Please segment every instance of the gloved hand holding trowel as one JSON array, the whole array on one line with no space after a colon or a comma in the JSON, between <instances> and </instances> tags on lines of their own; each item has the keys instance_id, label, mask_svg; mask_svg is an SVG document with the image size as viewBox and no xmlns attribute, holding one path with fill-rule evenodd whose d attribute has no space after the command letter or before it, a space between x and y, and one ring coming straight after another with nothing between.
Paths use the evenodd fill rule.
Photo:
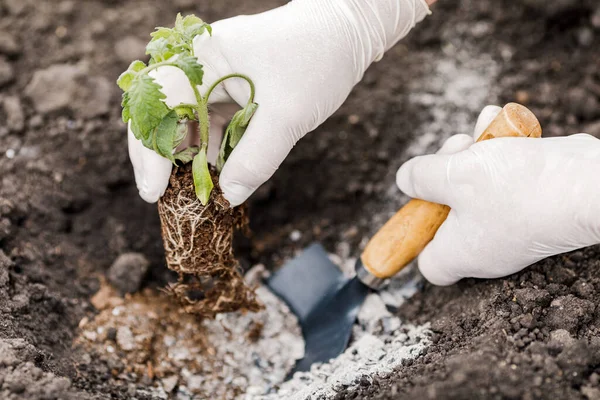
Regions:
<instances>
[{"instance_id":1,"label":"gloved hand holding trowel","mask_svg":"<svg viewBox=\"0 0 600 400\"><path fill-rule=\"evenodd\" d=\"M451 284L464 277L498 277L512 273L544 257L600 242L600 195L594 175L600 168L600 141L588 135L543 139L508 138L475 144L464 134L449 139L439 155L419 157L406 163L398 172L398 185L410 196L449 205L452 210L432 241L419 257L420 268L427 279L436 284ZM219 180L225 196L234 205L238 205L271 176L298 140L325 121L340 106L371 63L377 60L429 12L428 5L436 0L295 0L284 6L258 15L236 17L213 24L213 36L201 36L193 43L200 48L206 76L219 76L235 71L251 76L259 89L255 99L260 105L244 136L225 165ZM167 187L171 166L170 161L145 148L130 134L130 152L140 193L145 200L155 203ZM155 77L171 103L188 102L189 92L186 78L158 69ZM244 105L249 95L246 84L232 80L219 87L211 99L217 102L232 100ZM478 124L477 133L497 114L498 109L486 108Z\"/></svg>"},{"instance_id":2,"label":"gloved hand holding trowel","mask_svg":"<svg viewBox=\"0 0 600 400\"><path fill-rule=\"evenodd\" d=\"M401 190L409 196L449 205L451 210L442 226L418 258L418 265L424 276L434 284L449 285L465 277L494 278L512 274L546 257L600 243L600 187L597 182L600 171L600 140L585 133L571 136L539 139L505 138L475 144L469 135L457 135L450 138L437 155L417 157L404 164L398 171L397 182ZM481 113L473 136L477 138L501 108L489 105Z\"/></svg>"}]
</instances>

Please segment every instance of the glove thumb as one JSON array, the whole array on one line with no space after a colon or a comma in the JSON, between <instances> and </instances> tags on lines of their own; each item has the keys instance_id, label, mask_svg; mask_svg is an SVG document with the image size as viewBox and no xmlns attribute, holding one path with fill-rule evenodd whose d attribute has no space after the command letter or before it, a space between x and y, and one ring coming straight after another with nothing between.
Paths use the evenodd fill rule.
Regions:
<instances>
[{"instance_id":1,"label":"glove thumb","mask_svg":"<svg viewBox=\"0 0 600 400\"><path fill-rule=\"evenodd\" d=\"M289 153L297 141L302 135L295 135L288 126L264 112L263 113L260 106L252 119L244 135L226 162L220 176L220 185L225 198L229 201L232 207L242 204L256 189L271 177Z\"/></svg>"}]
</instances>

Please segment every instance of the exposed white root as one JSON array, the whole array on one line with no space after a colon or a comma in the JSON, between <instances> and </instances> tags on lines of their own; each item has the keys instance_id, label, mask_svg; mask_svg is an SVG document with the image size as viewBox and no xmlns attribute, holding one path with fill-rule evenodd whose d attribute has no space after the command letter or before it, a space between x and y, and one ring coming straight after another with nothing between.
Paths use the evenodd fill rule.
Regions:
<instances>
[{"instance_id":1,"label":"exposed white root","mask_svg":"<svg viewBox=\"0 0 600 400\"><path fill-rule=\"evenodd\" d=\"M212 201L205 207L195 199L191 199L180 191L173 202L161 200L159 204L159 211L163 228L163 236L167 258L167 263L170 268L178 272L189 274L197 272L198 263L206 260L197 259L199 252L195 252L197 237L197 232L209 232L213 235L208 246L217 251L214 253L227 255L231 248L233 232L219 232L211 216L215 215L217 205ZM224 260L222 256L220 260L210 260L221 264Z\"/></svg>"},{"instance_id":2,"label":"exposed white root","mask_svg":"<svg viewBox=\"0 0 600 400\"><path fill-rule=\"evenodd\" d=\"M232 251L234 229L240 225L243 217L239 210L235 211L230 210L228 205L218 201L219 196L214 196L206 206L202 206L192 191L185 187L170 188L171 192L159 200L158 209L161 221L163 240L168 268L180 274L178 282L169 285L166 290L181 300L186 311L213 318L217 313L237 310L242 308L256 312L261 308L255 297L254 291L245 284Z\"/></svg>"}]
</instances>

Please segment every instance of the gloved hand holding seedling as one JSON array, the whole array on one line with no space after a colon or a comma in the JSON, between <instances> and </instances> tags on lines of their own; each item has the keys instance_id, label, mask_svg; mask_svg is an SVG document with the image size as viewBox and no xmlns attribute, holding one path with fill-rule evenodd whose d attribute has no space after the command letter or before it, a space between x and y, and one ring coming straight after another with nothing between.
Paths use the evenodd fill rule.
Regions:
<instances>
[{"instance_id":1,"label":"gloved hand holding seedling","mask_svg":"<svg viewBox=\"0 0 600 400\"><path fill-rule=\"evenodd\" d=\"M222 142L216 167L220 170L231 151L237 145L258 106L254 101L254 84L249 78L241 74L233 74L222 77L212 84L202 97L197 87L203 85L203 67L194 55L193 40L196 36L212 32L210 25L193 15L183 17L178 14L174 29L161 27L151 34L152 38L147 47L147 52L151 57L148 66L139 60L133 62L116 82L123 91L123 121L130 124L130 128L137 139L142 141L143 145L175 164L179 161L184 164L191 161L196 195L204 206L208 203L213 186L208 165L207 156L209 129L208 100L217 85L230 78L241 78L247 81L251 89L250 98L246 107L236 113L228 127ZM165 101L166 95L161 91L162 87L150 76L150 72L164 66L176 67L183 71L189 80L195 97L195 104L180 103L170 108ZM189 133L187 123L191 120L199 121L200 146L176 151Z\"/></svg>"},{"instance_id":2,"label":"gloved hand holding seedling","mask_svg":"<svg viewBox=\"0 0 600 400\"><path fill-rule=\"evenodd\" d=\"M178 14L174 28L157 27L146 49L151 58L147 65L141 61L134 61L116 82L123 91L123 121L129 124L130 133L148 149L152 150L176 167L171 174L169 186L159 201L159 211L168 267L179 273L179 281L168 289L186 304L186 310L210 317L219 312L233 311L241 308L255 310L259 308L253 292L246 287L232 252L233 229L245 227L246 221L244 209L239 207L232 209L218 187L218 174L233 149L240 140L257 108L254 98L254 85L249 77L236 73L220 77L201 94L199 89L203 83L203 68L194 52L193 39L200 35L212 35L211 27L193 14L185 17ZM210 130L208 105L210 96L219 84L230 78L243 78L250 86L250 95L246 106L235 114L227 128L221 143L216 165L210 168L207 157ZM187 77L193 96L174 96L187 99L187 103L170 101L155 77L160 71L175 67ZM199 145L185 148L181 144L199 139ZM198 132L191 131L189 121L197 121ZM189 91L189 87L176 87L181 92ZM155 158L155 162L162 163L161 158Z\"/></svg>"}]
</instances>

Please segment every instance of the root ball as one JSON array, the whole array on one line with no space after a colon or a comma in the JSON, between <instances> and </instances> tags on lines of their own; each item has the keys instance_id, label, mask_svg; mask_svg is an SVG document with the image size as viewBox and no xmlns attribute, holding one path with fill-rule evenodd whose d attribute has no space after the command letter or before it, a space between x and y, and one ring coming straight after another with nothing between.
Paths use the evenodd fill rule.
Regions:
<instances>
[{"instance_id":1,"label":"root ball","mask_svg":"<svg viewBox=\"0 0 600 400\"><path fill-rule=\"evenodd\" d=\"M234 230L247 229L248 221L246 208L242 206L231 209L218 184L218 176L215 170L211 170L214 188L207 206L203 206L197 198L194 189L191 163L184 166L173 169L168 187L158 205L163 240L168 268L178 273L179 277L178 281L169 285L166 290L180 300L186 311L203 317L212 318L218 313L242 310L257 311L261 308L253 289L246 284L241 273L239 263L234 256L232 245Z\"/></svg>"}]
</instances>

